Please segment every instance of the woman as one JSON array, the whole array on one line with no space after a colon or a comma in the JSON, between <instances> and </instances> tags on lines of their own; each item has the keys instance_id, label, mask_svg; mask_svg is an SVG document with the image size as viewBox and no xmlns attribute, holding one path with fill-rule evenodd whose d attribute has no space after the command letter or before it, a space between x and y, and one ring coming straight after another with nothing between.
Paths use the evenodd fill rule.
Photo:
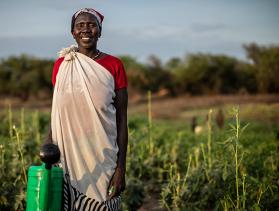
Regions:
<instances>
[{"instance_id":1,"label":"woman","mask_svg":"<svg viewBox=\"0 0 279 211\"><path fill-rule=\"evenodd\" d=\"M73 46L62 50L59 55L61 57L55 62L52 78L54 89L51 118L51 129L48 142L52 142L58 145L61 152L61 164L63 168L65 181L63 206L65 210L118 210L120 205L120 193L124 190L125 182L125 169L127 145L128 138L127 131L127 80L123 65L120 60L97 49L97 45L98 39L101 35L103 16L95 10L90 8L86 8L78 11L72 16L71 32L77 44L77 47Z\"/></svg>"}]
</instances>

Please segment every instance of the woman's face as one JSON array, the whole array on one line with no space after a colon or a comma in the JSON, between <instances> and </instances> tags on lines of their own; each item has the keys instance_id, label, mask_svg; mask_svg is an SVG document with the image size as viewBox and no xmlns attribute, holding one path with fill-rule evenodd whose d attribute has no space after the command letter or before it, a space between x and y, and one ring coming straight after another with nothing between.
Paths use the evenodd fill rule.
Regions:
<instances>
[{"instance_id":1,"label":"woman's face","mask_svg":"<svg viewBox=\"0 0 279 211\"><path fill-rule=\"evenodd\" d=\"M96 48L97 41L100 34L98 23L96 18L94 15L87 13L83 13L79 15L78 16L75 21L74 26L72 33L73 36L77 43L79 48L86 48L84 49Z\"/></svg>"}]
</instances>

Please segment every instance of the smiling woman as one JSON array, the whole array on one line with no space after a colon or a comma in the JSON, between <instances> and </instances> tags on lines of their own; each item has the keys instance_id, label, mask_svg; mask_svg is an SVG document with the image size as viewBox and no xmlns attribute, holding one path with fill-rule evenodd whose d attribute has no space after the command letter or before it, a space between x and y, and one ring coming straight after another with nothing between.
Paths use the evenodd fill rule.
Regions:
<instances>
[{"instance_id":1,"label":"smiling woman","mask_svg":"<svg viewBox=\"0 0 279 211\"><path fill-rule=\"evenodd\" d=\"M63 202L64 210L118 210L120 206L120 193L125 189L125 177L127 142L128 142L127 127L127 80L124 68L122 62L117 58L102 52L97 49L97 45L98 39L101 35L103 16L95 10L86 8L78 11L73 15L71 28L71 32L78 45L63 49L60 53L60 57L54 64L52 80L54 87L51 121L51 128L47 142L52 142L58 145L61 152L61 160L60 164L63 168L64 172L64 198Z\"/></svg>"}]
</instances>

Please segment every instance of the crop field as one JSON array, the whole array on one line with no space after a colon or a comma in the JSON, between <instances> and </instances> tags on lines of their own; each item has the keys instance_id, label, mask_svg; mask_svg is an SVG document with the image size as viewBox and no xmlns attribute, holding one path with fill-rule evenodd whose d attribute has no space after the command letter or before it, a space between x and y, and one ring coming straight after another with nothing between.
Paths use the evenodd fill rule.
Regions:
<instances>
[{"instance_id":1,"label":"crop field","mask_svg":"<svg viewBox=\"0 0 279 211\"><path fill-rule=\"evenodd\" d=\"M150 99L139 107L129 110L129 142L127 160L126 190L123 194L122 210L129 210L215 210L279 210L279 115L279 103L249 103L238 106L233 104L211 105L200 107L182 108L168 107L175 118L170 118L171 114L164 118L156 117L156 112L162 113ZM49 112L42 110L13 108L9 105L0 109L0 178L1 182L0 191L0 210L25 210L25 197L27 182L27 172L29 165L40 164L39 150L49 126ZM219 127L215 119L217 111L221 109L223 110L224 125ZM200 131L193 132L190 120L195 116Z\"/></svg>"}]
</instances>

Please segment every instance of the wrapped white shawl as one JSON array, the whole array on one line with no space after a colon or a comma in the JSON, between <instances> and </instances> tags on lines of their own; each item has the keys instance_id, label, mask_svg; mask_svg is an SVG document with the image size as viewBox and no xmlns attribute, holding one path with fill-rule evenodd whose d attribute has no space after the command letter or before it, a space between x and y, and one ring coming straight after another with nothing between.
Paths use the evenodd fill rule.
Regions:
<instances>
[{"instance_id":1,"label":"wrapped white shawl","mask_svg":"<svg viewBox=\"0 0 279 211\"><path fill-rule=\"evenodd\" d=\"M52 107L51 120L52 137L55 143L58 145L61 152L61 162L65 175L65 181L67 185L67 191L63 193L69 208L76 209L80 206L89 207L90 203L93 209L94 203L98 202L99 206L108 203L107 198L108 198L107 191L110 180L114 172L116 165L118 148L117 144L116 111L113 102L115 96L114 87L114 79L110 72L102 66L90 58L76 51L76 47L71 47L60 51L60 56L65 56L64 60L61 64L56 78L56 82L54 90ZM121 203L118 199L117 204Z\"/></svg>"}]
</instances>

